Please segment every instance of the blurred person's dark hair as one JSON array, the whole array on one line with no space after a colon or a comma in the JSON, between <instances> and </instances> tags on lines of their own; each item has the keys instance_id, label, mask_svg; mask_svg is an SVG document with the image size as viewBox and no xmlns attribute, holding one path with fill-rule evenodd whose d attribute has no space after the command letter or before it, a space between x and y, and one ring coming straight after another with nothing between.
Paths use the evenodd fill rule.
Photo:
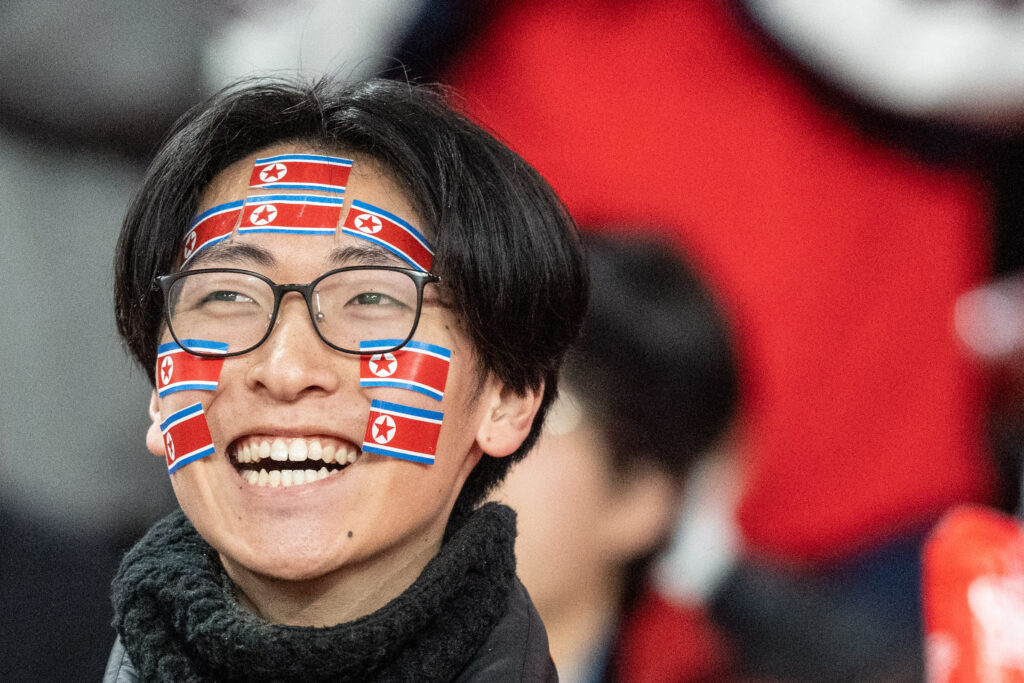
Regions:
<instances>
[{"instance_id":1,"label":"blurred person's dark hair","mask_svg":"<svg viewBox=\"0 0 1024 683\"><path fill-rule=\"evenodd\" d=\"M652 235L633 232L604 234L584 233L590 271L591 295L581 337L569 353L562 374L565 389L572 392L602 432L611 452L611 468L624 480L647 468L669 475L681 494L689 471L721 439L735 416L739 399L738 369L729 326L710 290L676 247ZM623 596L624 607L632 603L645 586L650 564L671 538L670 528L660 543L628 564L628 584Z\"/></svg>"},{"instance_id":2,"label":"blurred person's dark hair","mask_svg":"<svg viewBox=\"0 0 1024 683\"><path fill-rule=\"evenodd\" d=\"M653 237L627 236L616 237L586 233L584 237L589 259L592 293L581 337L568 356L562 377L596 416L612 448L615 468L625 473L642 461L683 479L696 460L714 444L734 416L739 394L737 369L729 328L713 296L674 247Z\"/></svg>"}]
</instances>

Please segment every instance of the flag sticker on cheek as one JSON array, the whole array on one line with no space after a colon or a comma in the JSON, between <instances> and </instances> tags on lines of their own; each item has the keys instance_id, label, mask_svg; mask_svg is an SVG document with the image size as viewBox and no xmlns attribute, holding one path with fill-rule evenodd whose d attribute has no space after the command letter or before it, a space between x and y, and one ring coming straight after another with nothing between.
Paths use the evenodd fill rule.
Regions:
<instances>
[{"instance_id":1,"label":"flag sticker on cheek","mask_svg":"<svg viewBox=\"0 0 1024 683\"><path fill-rule=\"evenodd\" d=\"M399 350L387 353L374 353L375 349L384 349L395 346L402 340L386 339L380 340L364 341L360 343L360 387L385 387L406 389L420 393L439 401L443 399L451 355L451 351L443 347L413 340L409 342Z\"/></svg>"},{"instance_id":2,"label":"flag sticker on cheek","mask_svg":"<svg viewBox=\"0 0 1024 683\"><path fill-rule=\"evenodd\" d=\"M286 154L256 160L249 182L249 188L327 191L327 192L344 193L353 163L352 160L336 157L306 154Z\"/></svg>"},{"instance_id":3,"label":"flag sticker on cheek","mask_svg":"<svg viewBox=\"0 0 1024 683\"><path fill-rule=\"evenodd\" d=\"M183 265L202 249L227 239L233 231L243 206L243 200L238 200L213 207L202 213L193 219L183 241L181 259Z\"/></svg>"},{"instance_id":4,"label":"flag sticker on cheek","mask_svg":"<svg viewBox=\"0 0 1024 683\"><path fill-rule=\"evenodd\" d=\"M169 474L173 474L178 468L215 453L212 439L201 403L196 403L174 413L161 423L161 431L163 438L166 461Z\"/></svg>"},{"instance_id":5,"label":"flag sticker on cheek","mask_svg":"<svg viewBox=\"0 0 1024 683\"><path fill-rule=\"evenodd\" d=\"M171 341L160 345L158 349L156 377L158 397L162 397L175 392L189 390L214 391L217 387L224 359L201 357L188 353L175 342ZM183 340L189 347L215 353L227 353L228 343L194 339Z\"/></svg>"},{"instance_id":6,"label":"flag sticker on cheek","mask_svg":"<svg viewBox=\"0 0 1024 683\"><path fill-rule=\"evenodd\" d=\"M364 452L388 456L423 464L433 464L435 452L443 416L441 412L426 410L389 402L372 400L367 427L362 448Z\"/></svg>"},{"instance_id":7,"label":"flag sticker on cheek","mask_svg":"<svg viewBox=\"0 0 1024 683\"><path fill-rule=\"evenodd\" d=\"M429 271L432 265L434 249L427 239L413 226L399 217L384 210L354 199L342 229L342 233L370 241L388 250L418 270Z\"/></svg>"},{"instance_id":8,"label":"flag sticker on cheek","mask_svg":"<svg viewBox=\"0 0 1024 683\"><path fill-rule=\"evenodd\" d=\"M271 233L330 236L335 234L344 198L315 195L286 195L260 195L250 196L245 202L242 219L239 225L238 234Z\"/></svg>"}]
</instances>

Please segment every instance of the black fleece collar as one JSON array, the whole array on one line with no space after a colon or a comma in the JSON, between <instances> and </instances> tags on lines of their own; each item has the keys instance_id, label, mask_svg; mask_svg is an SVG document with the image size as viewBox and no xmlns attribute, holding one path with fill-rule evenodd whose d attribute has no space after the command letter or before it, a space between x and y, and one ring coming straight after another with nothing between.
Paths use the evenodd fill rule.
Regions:
<instances>
[{"instance_id":1,"label":"black fleece collar","mask_svg":"<svg viewBox=\"0 0 1024 683\"><path fill-rule=\"evenodd\" d=\"M490 502L466 517L451 519L440 553L430 561L413 585L378 611L355 620L326 628L273 625L241 607L216 552L202 539L179 510L160 521L127 553L113 582L114 625L142 681L194 682L198 681L445 681L454 679L475 654L505 610L515 575L515 512L504 506Z\"/></svg>"}]
</instances>

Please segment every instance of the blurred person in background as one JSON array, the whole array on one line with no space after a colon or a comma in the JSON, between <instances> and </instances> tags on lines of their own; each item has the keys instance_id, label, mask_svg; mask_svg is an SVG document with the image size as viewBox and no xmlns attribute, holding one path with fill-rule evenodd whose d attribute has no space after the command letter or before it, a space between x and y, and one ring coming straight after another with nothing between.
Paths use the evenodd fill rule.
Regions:
<instances>
[{"instance_id":1,"label":"blurred person in background","mask_svg":"<svg viewBox=\"0 0 1024 683\"><path fill-rule=\"evenodd\" d=\"M467 2L433 3L462 10L424 16L425 29L410 34L402 59L461 90L473 115L500 134L547 176L581 224L655 224L696 258L734 324L743 400L735 448L741 457L739 497L716 527L732 526L735 548L699 586L681 585L693 573L674 550L658 561L657 585L677 601L696 594L709 605L716 622L736 638L743 672L789 680L859 680L921 674L920 552L923 535L948 507L965 502L1012 504L1004 482L1017 480L998 473L985 433L985 376L961 351L950 324L956 296L1021 254L1021 165L1007 117L978 116L1000 122L998 132L946 118L885 109L837 83L830 72L804 58L815 50L798 50L765 17L801 3L648 0L626 4L588 0L493 4L474 13ZM1002 70L1003 96L985 100L1009 112L1015 106L1004 85L1013 83L1019 40L999 38L1017 26L1018 2L885 3L857 3L856 13L903 6L863 35L884 43L895 31L914 28L905 15L955 13L971 5L1011 58L980 60ZM909 48L937 44L895 39L908 67L938 65L969 57L970 49L939 48L945 60L915 60ZM831 26L864 26L831 16ZM1008 22L986 20L1005 11Z\"/></svg>"},{"instance_id":2,"label":"blurred person in background","mask_svg":"<svg viewBox=\"0 0 1024 683\"><path fill-rule=\"evenodd\" d=\"M516 546L518 570L544 620L561 680L567 683L720 680L727 676L728 662L725 646L698 609L674 608L650 589L648 571L653 560L669 541L677 521L685 480L696 462L720 441L733 416L738 397L738 381L728 328L709 291L666 242L624 231L613 235L586 234L591 280L591 298L581 338L566 359L560 393L532 457L516 466L496 496L517 510L520 525Z\"/></svg>"}]
</instances>

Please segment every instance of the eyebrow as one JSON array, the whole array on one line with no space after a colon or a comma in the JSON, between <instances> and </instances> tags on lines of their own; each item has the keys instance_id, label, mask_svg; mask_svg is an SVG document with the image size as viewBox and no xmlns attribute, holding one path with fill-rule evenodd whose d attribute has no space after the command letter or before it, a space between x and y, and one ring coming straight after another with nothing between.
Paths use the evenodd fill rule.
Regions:
<instances>
[{"instance_id":1,"label":"eyebrow","mask_svg":"<svg viewBox=\"0 0 1024 683\"><path fill-rule=\"evenodd\" d=\"M219 263L226 263L238 265L258 265L270 268L276 265L277 261L270 251L256 245L233 243L218 243L202 250L191 259L184 270L190 270L202 267L205 262L215 260ZM338 267L354 263L361 265L394 265L405 266L406 264L385 249L371 244L364 245L351 245L332 249L326 260L328 265Z\"/></svg>"},{"instance_id":2,"label":"eyebrow","mask_svg":"<svg viewBox=\"0 0 1024 683\"><path fill-rule=\"evenodd\" d=\"M271 252L261 247L249 244L227 243L220 243L205 248L195 255L184 270L191 270L201 266L205 262L215 259L219 262L225 262L240 265L250 265L254 264L267 267L273 267L277 262Z\"/></svg>"},{"instance_id":3,"label":"eyebrow","mask_svg":"<svg viewBox=\"0 0 1024 683\"><path fill-rule=\"evenodd\" d=\"M396 265L403 266L407 265L384 248L371 244L350 245L333 249L327 259L328 265L341 266L354 262L361 265Z\"/></svg>"}]
</instances>

